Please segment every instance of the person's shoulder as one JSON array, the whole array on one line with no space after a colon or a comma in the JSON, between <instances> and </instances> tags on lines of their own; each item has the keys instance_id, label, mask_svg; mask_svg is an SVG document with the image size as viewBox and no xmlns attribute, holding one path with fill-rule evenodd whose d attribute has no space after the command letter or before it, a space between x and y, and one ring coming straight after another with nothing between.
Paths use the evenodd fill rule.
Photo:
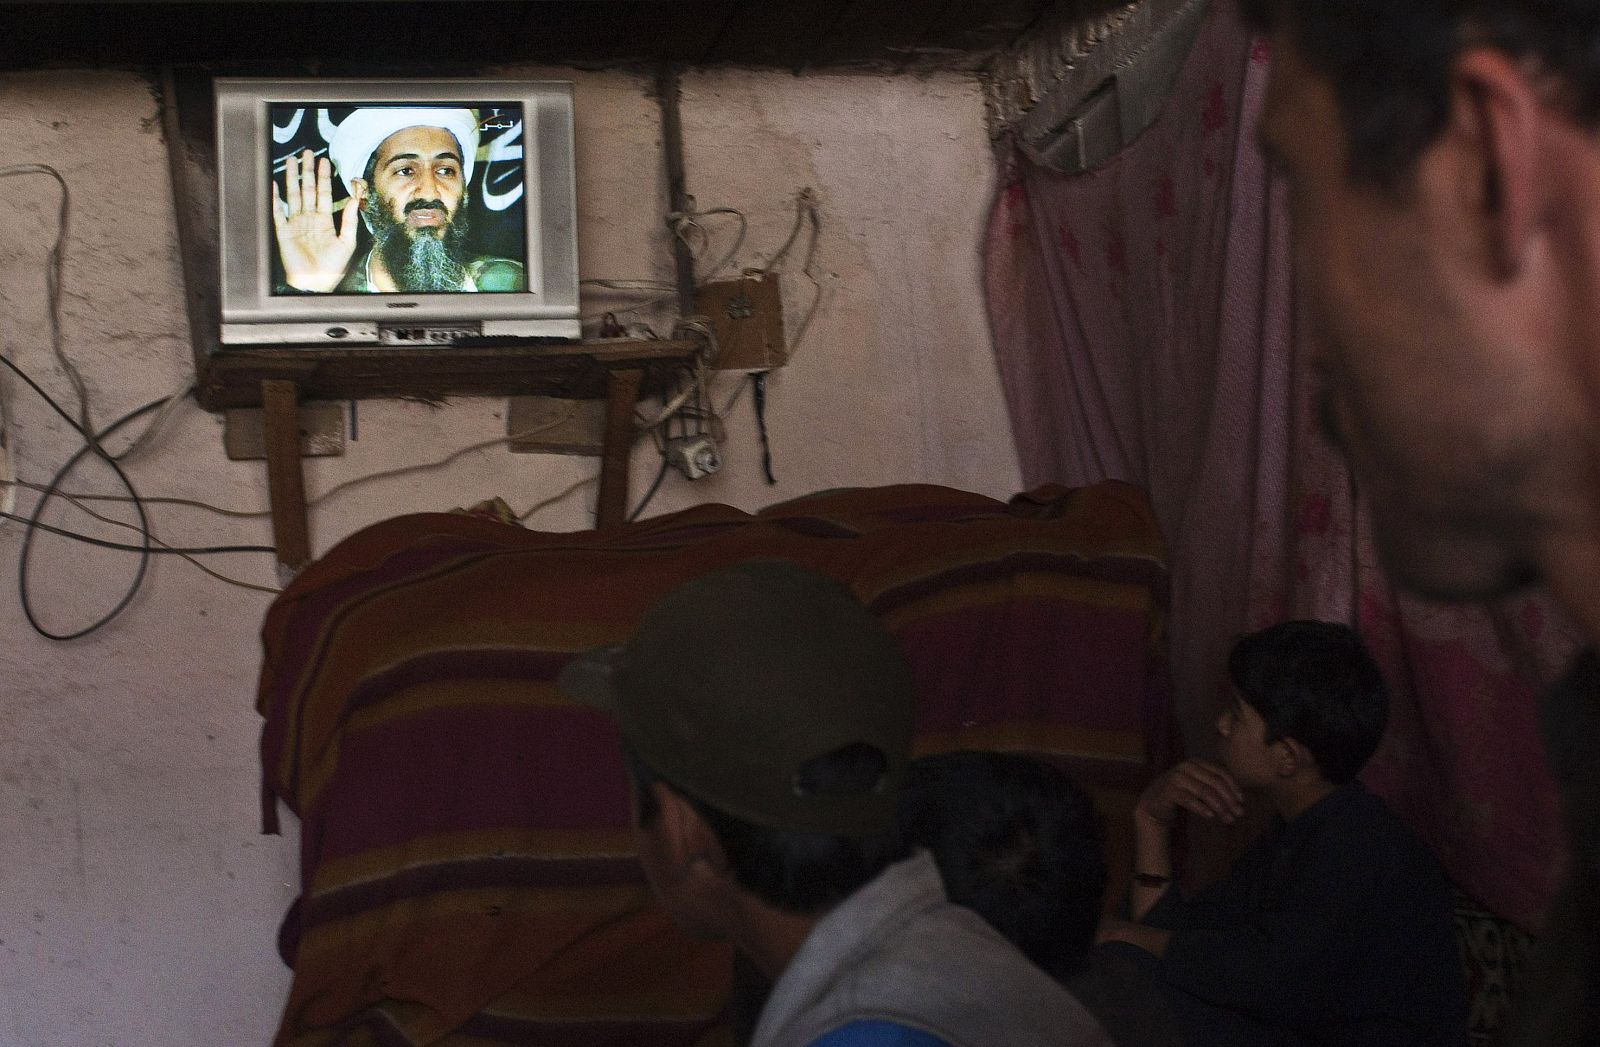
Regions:
<instances>
[{"instance_id":1,"label":"person's shoulder","mask_svg":"<svg viewBox=\"0 0 1600 1047\"><path fill-rule=\"evenodd\" d=\"M1347 820L1350 825L1375 835L1378 841L1406 841L1421 844L1421 839L1413 828L1399 815L1388 801L1367 789L1361 782L1356 781L1340 788L1340 792L1344 797L1348 813Z\"/></svg>"},{"instance_id":2,"label":"person's shoulder","mask_svg":"<svg viewBox=\"0 0 1600 1047\"><path fill-rule=\"evenodd\" d=\"M476 259L469 265L469 273L475 287L480 291L524 291L527 285L526 270L523 264L514 260L495 256L484 256Z\"/></svg>"},{"instance_id":3,"label":"person's shoulder","mask_svg":"<svg viewBox=\"0 0 1600 1047\"><path fill-rule=\"evenodd\" d=\"M355 256L341 281L336 289L337 293L371 293L374 289L367 279L368 270L367 264L371 251Z\"/></svg>"},{"instance_id":4,"label":"person's shoulder","mask_svg":"<svg viewBox=\"0 0 1600 1047\"><path fill-rule=\"evenodd\" d=\"M973 911L946 901L905 922L892 937L879 942L846 977L858 998L898 1001L887 1013L922 1014L933 1028L942 1027L941 1018L955 1014L988 1016L998 1029L1033 1030L1050 1027L1059 1043L1097 1043L1098 1025L1076 996L1025 957L1019 949Z\"/></svg>"},{"instance_id":5,"label":"person's shoulder","mask_svg":"<svg viewBox=\"0 0 1600 1047\"><path fill-rule=\"evenodd\" d=\"M1377 879L1425 877L1430 880L1442 876L1436 856L1419 834L1381 797L1369 791L1358 781L1341 787L1330 799L1337 805L1323 827L1330 837L1329 844L1342 863L1353 869L1367 869Z\"/></svg>"},{"instance_id":6,"label":"person's shoulder","mask_svg":"<svg viewBox=\"0 0 1600 1047\"><path fill-rule=\"evenodd\" d=\"M948 1042L933 1034L915 1027L888 1020L875 1019L851 1021L811 1041L810 1047L949 1047Z\"/></svg>"}]
</instances>

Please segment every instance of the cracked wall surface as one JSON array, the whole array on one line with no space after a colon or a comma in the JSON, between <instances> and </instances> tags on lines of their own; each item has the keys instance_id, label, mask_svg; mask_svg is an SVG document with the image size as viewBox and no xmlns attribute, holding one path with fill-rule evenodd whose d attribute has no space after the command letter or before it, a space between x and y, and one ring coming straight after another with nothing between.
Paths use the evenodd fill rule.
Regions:
<instances>
[{"instance_id":1,"label":"cracked wall surface","mask_svg":"<svg viewBox=\"0 0 1600 1047\"><path fill-rule=\"evenodd\" d=\"M23 536L14 523L0 532L0 958L0 1044L19 1047L207 1047L268 1042L288 983L273 940L296 883L295 839L258 835L257 718L252 707L265 593L225 586L177 557L157 557L132 605L104 630L64 645L41 640L25 623L15 583ZM700 206L744 209L751 229L734 267L765 264L791 229L796 191L815 188L825 221L816 263L824 304L790 366L770 381L768 418L778 486L764 484L748 395L730 412L724 471L695 485L671 475L650 512L718 500L749 509L832 486L934 482L1007 497L1019 476L983 311L979 248L993 180L980 88L970 76L883 77L718 70L687 75L682 96L690 187ZM0 125L9 163L46 162L60 170L73 192L61 309L64 349L84 376L99 426L187 381L191 367L164 144L151 87L133 74L78 71L0 74ZM630 73L500 69L496 74L555 76L576 81L581 267L584 277L671 279L657 111L647 79ZM362 525L408 511L446 509L499 495L521 512L596 475L595 459L511 453L488 446L432 470L407 472L345 489L313 510L310 532L318 552ZM359 435L342 457L307 460L311 496L357 478L434 461L505 434L505 401L462 399L441 405L381 400L358 405ZM71 386L50 352L45 275L59 195L47 176L0 178L8 202L0 253L0 349L71 407ZM141 492L257 512L266 506L265 467L224 457L221 420L190 405L180 409L153 448L125 465ZM128 555L41 537L28 570L38 617L58 632L86 625L116 602L136 566ZM14 379L0 377L17 467L24 479L45 481L80 444L65 424ZM193 545L271 543L266 519L222 517L183 505L150 507L160 537ZM532 526L561 531L589 526L592 485L533 514ZM208 558L208 567L255 585L276 583L271 556ZM109 536L133 536L59 501L45 519ZM783 288L791 332L812 296L794 258ZM66 479L70 492L117 492L110 472L90 463ZM634 459L632 503L655 474L655 452L642 440ZM731 243L732 223L707 219L713 256ZM127 507L93 501L84 506L126 522ZM618 298L588 297L585 312L626 307ZM661 324L648 308L626 318Z\"/></svg>"}]
</instances>

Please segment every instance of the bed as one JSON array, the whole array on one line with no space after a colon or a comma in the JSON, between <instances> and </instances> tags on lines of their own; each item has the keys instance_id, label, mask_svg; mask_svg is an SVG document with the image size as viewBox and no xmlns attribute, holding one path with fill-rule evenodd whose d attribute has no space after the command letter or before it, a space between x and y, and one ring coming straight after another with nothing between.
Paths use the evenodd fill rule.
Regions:
<instances>
[{"instance_id":1,"label":"bed","mask_svg":"<svg viewBox=\"0 0 1600 1047\"><path fill-rule=\"evenodd\" d=\"M632 853L627 790L610 722L561 698L552 681L574 653L625 637L644 609L675 583L720 564L775 555L811 566L846 582L903 642L919 684L918 751L976 748L1037 752L1065 765L1115 806L1170 757L1170 702L1161 640L1167 576L1162 544L1143 493L1125 484L1043 488L1003 501L941 487L909 485L829 491L751 513L713 504L598 532L533 532L481 513L419 514L382 521L346 539L299 575L267 612L260 688L264 829L275 831L280 805L301 820L300 895L282 923L278 948L294 972L277 1045L545 1045L667 1047L728 1043L729 947L686 938L651 901Z\"/></svg>"}]
</instances>

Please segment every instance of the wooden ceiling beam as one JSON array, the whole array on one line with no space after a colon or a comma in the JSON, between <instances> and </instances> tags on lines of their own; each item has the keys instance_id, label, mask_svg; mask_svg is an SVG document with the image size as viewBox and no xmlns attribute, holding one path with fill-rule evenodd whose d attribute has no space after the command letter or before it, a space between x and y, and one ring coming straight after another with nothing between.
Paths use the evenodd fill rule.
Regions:
<instances>
[{"instance_id":1,"label":"wooden ceiling beam","mask_svg":"<svg viewBox=\"0 0 1600 1047\"><path fill-rule=\"evenodd\" d=\"M699 55L696 60L697 64L707 64L711 62L725 35L743 5L743 0L728 0L722 6L721 14L714 32L708 34L701 46Z\"/></svg>"},{"instance_id":2,"label":"wooden ceiling beam","mask_svg":"<svg viewBox=\"0 0 1600 1047\"><path fill-rule=\"evenodd\" d=\"M1014 45L1043 14L1060 0L991 0L978 9L965 4L946 7L926 35L924 42L932 46L974 52L1001 49Z\"/></svg>"},{"instance_id":3,"label":"wooden ceiling beam","mask_svg":"<svg viewBox=\"0 0 1600 1047\"><path fill-rule=\"evenodd\" d=\"M926 5L900 2L896 0L860 0L841 13L825 44L816 50L814 64L824 66L872 66L890 70L900 64L903 55L910 44L926 27Z\"/></svg>"},{"instance_id":4,"label":"wooden ceiling beam","mask_svg":"<svg viewBox=\"0 0 1600 1047\"><path fill-rule=\"evenodd\" d=\"M856 0L833 0L831 12L818 19L818 31L814 39L806 49L801 59L793 68L795 75L800 75L812 64L815 57L826 44Z\"/></svg>"},{"instance_id":5,"label":"wooden ceiling beam","mask_svg":"<svg viewBox=\"0 0 1600 1047\"><path fill-rule=\"evenodd\" d=\"M205 0L193 2L0 2L7 16L7 32L0 35L0 61L8 68L79 66L137 67L173 62L222 64L271 76L274 69L310 69L332 76L426 69L429 75L465 75L477 67L523 63L594 65L670 61L686 64L746 64L795 70L840 65L886 69L910 65L972 68L984 57L977 52L1009 43L1045 9L1061 13L1104 8L1124 0L787 0L416 0L412 2L271 0L248 4Z\"/></svg>"},{"instance_id":6,"label":"wooden ceiling beam","mask_svg":"<svg viewBox=\"0 0 1600 1047\"><path fill-rule=\"evenodd\" d=\"M943 0L943 2L935 7L922 27L911 40L904 55L896 68L896 72L904 72L911 63L919 50L933 34L935 27L954 9L958 7L958 0ZM959 8L970 11L972 5L960 1Z\"/></svg>"},{"instance_id":7,"label":"wooden ceiling beam","mask_svg":"<svg viewBox=\"0 0 1600 1047\"><path fill-rule=\"evenodd\" d=\"M590 6L620 8L609 19L614 26L611 52L617 61L628 60L658 64L663 62L688 66L701 63L708 40L717 35L729 12L740 0L677 0L670 2L601 3L596 0L590 0Z\"/></svg>"},{"instance_id":8,"label":"wooden ceiling beam","mask_svg":"<svg viewBox=\"0 0 1600 1047\"><path fill-rule=\"evenodd\" d=\"M1016 28L1003 43L1004 48L1015 47L1044 20L1059 0L1019 0L1018 7L1031 8L1026 14L1025 18L1019 16Z\"/></svg>"},{"instance_id":9,"label":"wooden ceiling beam","mask_svg":"<svg viewBox=\"0 0 1600 1047\"><path fill-rule=\"evenodd\" d=\"M748 0L739 6L723 27L714 48L708 51L707 64L724 64L733 63L792 68L798 63L797 54L812 37L819 12L817 4L778 3L771 0Z\"/></svg>"}]
</instances>

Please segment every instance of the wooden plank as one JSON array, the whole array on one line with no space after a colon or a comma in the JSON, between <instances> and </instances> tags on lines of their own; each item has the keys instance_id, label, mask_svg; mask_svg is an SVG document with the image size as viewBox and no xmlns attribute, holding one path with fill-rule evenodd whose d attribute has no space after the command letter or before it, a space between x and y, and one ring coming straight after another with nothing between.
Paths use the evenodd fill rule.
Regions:
<instances>
[{"instance_id":1,"label":"wooden plank","mask_svg":"<svg viewBox=\"0 0 1600 1047\"><path fill-rule=\"evenodd\" d=\"M825 39L813 50L812 65L868 66L896 70L936 68L976 68L995 50L1009 45L1053 0L987 0L981 4L958 0L933 0L912 4L887 0L859 0L844 10Z\"/></svg>"},{"instance_id":2,"label":"wooden plank","mask_svg":"<svg viewBox=\"0 0 1600 1047\"><path fill-rule=\"evenodd\" d=\"M984 4L953 3L946 5L923 32L920 43L933 51L957 53L982 53L1011 46L1052 4L1052 0L991 0ZM1115 4L1098 0L1101 7L1123 6L1119 0Z\"/></svg>"},{"instance_id":3,"label":"wooden plank","mask_svg":"<svg viewBox=\"0 0 1600 1047\"><path fill-rule=\"evenodd\" d=\"M819 1L818 10L814 30L802 48L801 58L792 67L797 75L815 63L816 57L839 25L847 12L858 0L834 0L830 3L824 4Z\"/></svg>"},{"instance_id":4,"label":"wooden plank","mask_svg":"<svg viewBox=\"0 0 1600 1047\"><path fill-rule=\"evenodd\" d=\"M928 36L938 22L949 14L952 8L959 7L970 11L971 5L964 0L943 0L939 3L929 3L922 5L925 9L921 27L902 44L903 52L897 66L897 71L904 71L917 63L920 55L933 53L939 50L926 43Z\"/></svg>"},{"instance_id":5,"label":"wooden plank","mask_svg":"<svg viewBox=\"0 0 1600 1047\"><path fill-rule=\"evenodd\" d=\"M909 44L918 38L929 22L929 4L911 4L889 0L860 0L847 8L812 57L811 65L833 65L870 66L889 68L900 63Z\"/></svg>"},{"instance_id":6,"label":"wooden plank","mask_svg":"<svg viewBox=\"0 0 1600 1047\"><path fill-rule=\"evenodd\" d=\"M208 410L261 405L260 382L269 379L293 380L305 399L413 398L437 401L452 396L561 396L580 399L599 399L607 396L606 374L615 367L644 370L643 390L655 392L670 382L675 367L692 360L702 347L696 340L606 340L594 342L535 345L337 349L262 348L221 351L210 358L201 375L196 398Z\"/></svg>"},{"instance_id":7,"label":"wooden plank","mask_svg":"<svg viewBox=\"0 0 1600 1047\"><path fill-rule=\"evenodd\" d=\"M526 396L510 398L508 402L507 427L510 451L514 453L547 453L588 456L603 455L607 403L596 400L577 400Z\"/></svg>"},{"instance_id":8,"label":"wooden plank","mask_svg":"<svg viewBox=\"0 0 1600 1047\"><path fill-rule=\"evenodd\" d=\"M0 56L7 69L69 65L148 66L174 62L216 66L259 75L278 75L299 67L325 76L414 75L419 54L424 55L431 75L472 75L486 67L518 63L605 64L652 61L711 62L795 68L838 61L890 66L927 31L934 0L858 0L851 6L860 14L836 32L827 32L841 0L789 3L778 0L745 0L723 34L717 31L736 0L464 0L373 3L272 0L255 3L32 2L0 4L7 11L7 32L0 35ZM1008 19L1015 0L960 1L968 28ZM949 64L972 68L972 59L952 53ZM818 55L817 41L825 32L833 45ZM1111 0L1080 0L1085 6L1103 6Z\"/></svg>"},{"instance_id":9,"label":"wooden plank","mask_svg":"<svg viewBox=\"0 0 1600 1047\"><path fill-rule=\"evenodd\" d=\"M300 456L305 457L336 457L345 454L345 405L324 400L300 403L297 413ZM224 448L230 461L264 460L267 456L265 409L247 408L231 408L226 411L224 419Z\"/></svg>"},{"instance_id":10,"label":"wooden plank","mask_svg":"<svg viewBox=\"0 0 1600 1047\"><path fill-rule=\"evenodd\" d=\"M819 35L818 22L825 13L813 4L746 2L734 11L703 58L707 64L729 63L794 68L804 63L806 47Z\"/></svg>"},{"instance_id":11,"label":"wooden plank","mask_svg":"<svg viewBox=\"0 0 1600 1047\"><path fill-rule=\"evenodd\" d=\"M559 62L580 60L586 63L698 62L736 0L673 0L669 2L593 2L563 3L543 0L520 5L524 11L520 26L505 35L521 53L520 59Z\"/></svg>"},{"instance_id":12,"label":"wooden plank","mask_svg":"<svg viewBox=\"0 0 1600 1047\"><path fill-rule=\"evenodd\" d=\"M299 569L311 560L305 488L301 461L297 390L293 382L274 379L262 382L261 394L264 406L269 495L275 544L279 564L291 571Z\"/></svg>"},{"instance_id":13,"label":"wooden plank","mask_svg":"<svg viewBox=\"0 0 1600 1047\"><path fill-rule=\"evenodd\" d=\"M709 31L701 42L698 53L693 57L696 64L704 65L718 46L723 34L746 0L728 0L721 7L715 26Z\"/></svg>"},{"instance_id":14,"label":"wooden plank","mask_svg":"<svg viewBox=\"0 0 1600 1047\"><path fill-rule=\"evenodd\" d=\"M618 369L608 373L608 395L606 405L606 418L596 515L596 528L605 528L626 522L630 455L635 432L634 411L639 395L643 372L633 369Z\"/></svg>"},{"instance_id":15,"label":"wooden plank","mask_svg":"<svg viewBox=\"0 0 1600 1047\"><path fill-rule=\"evenodd\" d=\"M656 94L661 116L663 152L667 183L669 213L677 216L693 210L692 199L688 192L681 118L681 83L676 67L665 62L657 69ZM694 293L694 258L687 237L674 235L672 239L680 316L692 312Z\"/></svg>"},{"instance_id":16,"label":"wooden plank","mask_svg":"<svg viewBox=\"0 0 1600 1047\"><path fill-rule=\"evenodd\" d=\"M632 3L624 6L630 13L626 21L629 58L687 65L701 62L740 0L676 0L670 3ZM622 21L613 16L613 23Z\"/></svg>"},{"instance_id":17,"label":"wooden plank","mask_svg":"<svg viewBox=\"0 0 1600 1047\"><path fill-rule=\"evenodd\" d=\"M181 72L167 65L161 73L161 116L167 147L182 276L195 374L206 374L208 350L216 343L220 325L219 274L216 262L219 253L217 181L213 161L209 171L204 158L214 155L214 114L210 78L188 70Z\"/></svg>"}]
</instances>

